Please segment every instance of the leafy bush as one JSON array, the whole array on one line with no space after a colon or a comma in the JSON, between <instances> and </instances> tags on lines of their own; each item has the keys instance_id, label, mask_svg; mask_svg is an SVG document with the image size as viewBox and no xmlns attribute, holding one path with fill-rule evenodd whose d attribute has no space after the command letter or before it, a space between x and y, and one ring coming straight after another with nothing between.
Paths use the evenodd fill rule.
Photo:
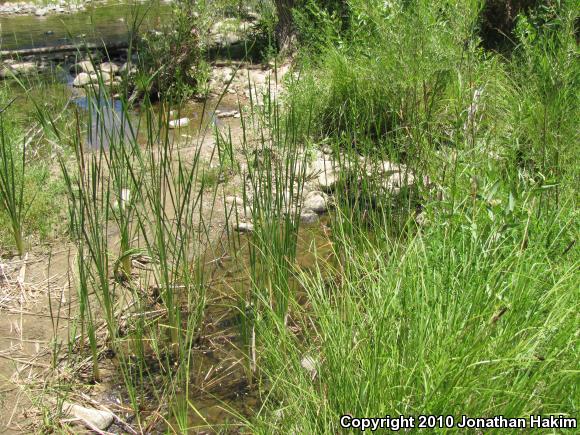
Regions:
<instances>
[{"instance_id":1,"label":"leafy bush","mask_svg":"<svg viewBox=\"0 0 580 435\"><path fill-rule=\"evenodd\" d=\"M204 43L207 38L210 24L203 2L198 2L194 0L178 0L174 5L171 19L159 29L148 32L138 42L140 68L135 81L138 94L147 94L158 100L162 95L168 98L187 98L196 92L198 84L202 81L205 73L205 64L203 60Z\"/></svg>"}]
</instances>

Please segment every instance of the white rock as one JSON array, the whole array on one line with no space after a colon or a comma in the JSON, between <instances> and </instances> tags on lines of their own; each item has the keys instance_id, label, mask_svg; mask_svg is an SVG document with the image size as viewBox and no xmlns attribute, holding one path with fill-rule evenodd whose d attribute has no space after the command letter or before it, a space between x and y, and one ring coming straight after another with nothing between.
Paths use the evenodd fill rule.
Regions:
<instances>
[{"instance_id":1,"label":"white rock","mask_svg":"<svg viewBox=\"0 0 580 435\"><path fill-rule=\"evenodd\" d=\"M99 78L100 80L101 78L104 83L109 83L111 80L111 76L109 73L103 72L92 72L94 73L89 73L90 78L92 82L97 83L99 83Z\"/></svg>"},{"instance_id":2,"label":"white rock","mask_svg":"<svg viewBox=\"0 0 580 435\"><path fill-rule=\"evenodd\" d=\"M96 71L94 66L92 62L89 60L85 60L80 62L79 62L72 67L73 71L79 71L87 73L93 73Z\"/></svg>"},{"instance_id":3,"label":"white rock","mask_svg":"<svg viewBox=\"0 0 580 435\"><path fill-rule=\"evenodd\" d=\"M88 73L84 72L80 72L75 78L72 83L74 87L82 87L87 85L91 83L91 77Z\"/></svg>"},{"instance_id":4,"label":"white rock","mask_svg":"<svg viewBox=\"0 0 580 435\"><path fill-rule=\"evenodd\" d=\"M307 355L302 358L301 363L302 368L306 370L309 374L312 380L316 379L317 373L317 363L315 359L312 357Z\"/></svg>"},{"instance_id":5,"label":"white rock","mask_svg":"<svg viewBox=\"0 0 580 435\"><path fill-rule=\"evenodd\" d=\"M99 410L91 408L86 408L79 405L68 402L64 402L63 407L63 414L82 420L88 426L102 431L107 429L113 423L114 416L111 412Z\"/></svg>"},{"instance_id":6,"label":"white rock","mask_svg":"<svg viewBox=\"0 0 580 435\"><path fill-rule=\"evenodd\" d=\"M312 191L307 194L304 200L303 205L304 209L311 210L316 213L323 213L327 211L328 207L328 198L326 194L322 192L318 191Z\"/></svg>"},{"instance_id":7,"label":"white rock","mask_svg":"<svg viewBox=\"0 0 580 435\"><path fill-rule=\"evenodd\" d=\"M37 71L37 66L35 62L11 62L7 61L4 61L4 65L0 67L0 78L7 78L20 75L29 74Z\"/></svg>"},{"instance_id":8,"label":"white rock","mask_svg":"<svg viewBox=\"0 0 580 435\"><path fill-rule=\"evenodd\" d=\"M35 13L36 16L41 17L46 15L48 11L46 8L37 8L34 13Z\"/></svg>"},{"instance_id":9,"label":"white rock","mask_svg":"<svg viewBox=\"0 0 580 435\"><path fill-rule=\"evenodd\" d=\"M243 233L250 233L254 231L254 226L252 223L246 222L238 222L234 227L236 231Z\"/></svg>"},{"instance_id":10,"label":"white rock","mask_svg":"<svg viewBox=\"0 0 580 435\"><path fill-rule=\"evenodd\" d=\"M321 189L325 191L330 191L335 188L338 177L335 167L334 161L328 156L322 153L319 153L316 159L309 167L307 173L307 177L318 177L318 183Z\"/></svg>"},{"instance_id":11,"label":"white rock","mask_svg":"<svg viewBox=\"0 0 580 435\"><path fill-rule=\"evenodd\" d=\"M415 184L415 179L414 175L410 172L398 172L389 176L384 183L384 187L388 190L392 190L395 194L399 192L401 188L411 186Z\"/></svg>"},{"instance_id":12,"label":"white rock","mask_svg":"<svg viewBox=\"0 0 580 435\"><path fill-rule=\"evenodd\" d=\"M319 216L315 212L308 210L303 210L300 216L300 222L305 225L313 225L319 222Z\"/></svg>"},{"instance_id":13,"label":"white rock","mask_svg":"<svg viewBox=\"0 0 580 435\"><path fill-rule=\"evenodd\" d=\"M318 183L320 188L326 191L333 191L336 186L338 180L338 176L334 170L330 169L325 172L320 173L318 177Z\"/></svg>"},{"instance_id":14,"label":"white rock","mask_svg":"<svg viewBox=\"0 0 580 435\"><path fill-rule=\"evenodd\" d=\"M181 119L173 120L169 121L168 125L170 129L174 129L183 127L188 126L190 122L189 118L179 118Z\"/></svg>"},{"instance_id":15,"label":"white rock","mask_svg":"<svg viewBox=\"0 0 580 435\"><path fill-rule=\"evenodd\" d=\"M239 196L235 196L231 195L233 196L227 196L225 199L226 204L232 205L233 204L237 205L235 206L243 207L244 205L244 203L243 198L237 197Z\"/></svg>"},{"instance_id":16,"label":"white rock","mask_svg":"<svg viewBox=\"0 0 580 435\"><path fill-rule=\"evenodd\" d=\"M136 66L132 63L124 62L126 63L122 64L118 71L121 74L127 74L131 75L136 74L137 70Z\"/></svg>"},{"instance_id":17,"label":"white rock","mask_svg":"<svg viewBox=\"0 0 580 435\"><path fill-rule=\"evenodd\" d=\"M226 118L231 117L235 117L240 114L239 113L237 110L230 110L232 111L227 111L223 112L219 111L220 112L216 111L216 116L219 118Z\"/></svg>"},{"instance_id":18,"label":"white rock","mask_svg":"<svg viewBox=\"0 0 580 435\"><path fill-rule=\"evenodd\" d=\"M104 62L99 66L99 70L102 72L107 73L111 75L114 75L118 73L120 69L118 65L112 62Z\"/></svg>"}]
</instances>

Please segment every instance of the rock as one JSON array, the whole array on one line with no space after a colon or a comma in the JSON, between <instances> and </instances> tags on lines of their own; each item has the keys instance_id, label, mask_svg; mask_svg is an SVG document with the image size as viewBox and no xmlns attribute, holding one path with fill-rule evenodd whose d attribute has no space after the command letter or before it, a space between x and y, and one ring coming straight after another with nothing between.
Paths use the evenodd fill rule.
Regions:
<instances>
[{"instance_id":1,"label":"rock","mask_svg":"<svg viewBox=\"0 0 580 435\"><path fill-rule=\"evenodd\" d=\"M82 420L85 424L91 428L95 428L102 431L106 430L113 422L114 416L111 412L99 410L91 408L86 408L82 406L68 402L64 402L63 407L63 414Z\"/></svg>"},{"instance_id":2,"label":"rock","mask_svg":"<svg viewBox=\"0 0 580 435\"><path fill-rule=\"evenodd\" d=\"M303 210L300 216L300 222L305 225L313 225L318 223L319 221L319 216L315 212L308 210Z\"/></svg>"},{"instance_id":3,"label":"rock","mask_svg":"<svg viewBox=\"0 0 580 435\"><path fill-rule=\"evenodd\" d=\"M214 78L217 80L224 82L228 82L232 79L234 75L234 71L233 68L229 67L225 67L217 69L216 69L214 73Z\"/></svg>"},{"instance_id":4,"label":"rock","mask_svg":"<svg viewBox=\"0 0 580 435\"><path fill-rule=\"evenodd\" d=\"M121 66L118 71L119 74L123 74L134 75L137 71L137 69L133 63L126 62L121 65Z\"/></svg>"},{"instance_id":5,"label":"rock","mask_svg":"<svg viewBox=\"0 0 580 435\"><path fill-rule=\"evenodd\" d=\"M37 67L35 62L4 62L4 66L0 68L0 77L3 78L9 78L9 77L21 75L33 73L37 71Z\"/></svg>"},{"instance_id":6,"label":"rock","mask_svg":"<svg viewBox=\"0 0 580 435\"><path fill-rule=\"evenodd\" d=\"M328 208L328 198L326 194L322 192L318 191L312 191L307 194L304 200L303 208L307 210L310 210L318 214L326 212Z\"/></svg>"},{"instance_id":7,"label":"rock","mask_svg":"<svg viewBox=\"0 0 580 435\"><path fill-rule=\"evenodd\" d=\"M114 75L118 73L120 69L120 67L116 64L112 62L104 62L99 66L99 70L104 73L111 74L109 75Z\"/></svg>"},{"instance_id":8,"label":"rock","mask_svg":"<svg viewBox=\"0 0 580 435\"><path fill-rule=\"evenodd\" d=\"M74 87L81 87L89 85L92 82L91 77L88 73L84 72L80 72L75 78L72 83Z\"/></svg>"},{"instance_id":9,"label":"rock","mask_svg":"<svg viewBox=\"0 0 580 435\"><path fill-rule=\"evenodd\" d=\"M428 225L428 218L427 218L425 213L421 212L415 215L415 220L416 224L420 227L424 227Z\"/></svg>"},{"instance_id":10,"label":"rock","mask_svg":"<svg viewBox=\"0 0 580 435\"><path fill-rule=\"evenodd\" d=\"M117 90L122 87L123 82L121 77L117 76L115 76L110 82L111 87L113 90Z\"/></svg>"},{"instance_id":11,"label":"rock","mask_svg":"<svg viewBox=\"0 0 580 435\"><path fill-rule=\"evenodd\" d=\"M95 68L93 64L90 60L84 60L72 66L72 68L71 68L73 72L77 72L78 71L86 73L93 73L95 72Z\"/></svg>"},{"instance_id":12,"label":"rock","mask_svg":"<svg viewBox=\"0 0 580 435\"><path fill-rule=\"evenodd\" d=\"M309 374L311 379L313 380L316 378L317 374L317 363L316 361L313 357L306 355L302 358L301 363L301 367L306 370Z\"/></svg>"},{"instance_id":13,"label":"rock","mask_svg":"<svg viewBox=\"0 0 580 435\"><path fill-rule=\"evenodd\" d=\"M219 111L216 111L216 114L218 118L223 118L234 117L240 113L236 110L230 110L232 111L227 111L223 112Z\"/></svg>"},{"instance_id":14,"label":"rock","mask_svg":"<svg viewBox=\"0 0 580 435\"><path fill-rule=\"evenodd\" d=\"M336 185L338 178L334 171L330 171L328 172L324 172L319 174L318 181L319 187L323 190L328 192L333 191Z\"/></svg>"},{"instance_id":15,"label":"rock","mask_svg":"<svg viewBox=\"0 0 580 435\"><path fill-rule=\"evenodd\" d=\"M234 225L235 230L241 233L250 233L254 231L254 226L252 223L246 222L238 222L238 223Z\"/></svg>"},{"instance_id":16,"label":"rock","mask_svg":"<svg viewBox=\"0 0 580 435\"><path fill-rule=\"evenodd\" d=\"M181 119L173 120L169 121L168 125L170 129L174 129L183 127L188 126L190 122L189 118L179 118Z\"/></svg>"},{"instance_id":17,"label":"rock","mask_svg":"<svg viewBox=\"0 0 580 435\"><path fill-rule=\"evenodd\" d=\"M100 72L97 72L89 73L90 78L93 83L99 83L99 80L102 79L102 81L106 84L110 83L111 81L112 76L108 73L98 71Z\"/></svg>"},{"instance_id":18,"label":"rock","mask_svg":"<svg viewBox=\"0 0 580 435\"><path fill-rule=\"evenodd\" d=\"M415 179L414 175L410 172L397 172L392 174L387 178L383 181L383 188L388 191L396 195L404 188L412 186L415 184Z\"/></svg>"},{"instance_id":19,"label":"rock","mask_svg":"<svg viewBox=\"0 0 580 435\"><path fill-rule=\"evenodd\" d=\"M45 16L47 14L48 10L45 8L37 8L34 13L35 13L36 16L41 17Z\"/></svg>"},{"instance_id":20,"label":"rock","mask_svg":"<svg viewBox=\"0 0 580 435\"><path fill-rule=\"evenodd\" d=\"M309 178L314 176L318 178L318 183L321 189L322 190L328 192L334 190L339 177L334 165L334 161L327 155L319 153L317 158L308 169L307 176Z\"/></svg>"},{"instance_id":21,"label":"rock","mask_svg":"<svg viewBox=\"0 0 580 435\"><path fill-rule=\"evenodd\" d=\"M244 203L243 198L241 198L237 196L227 196L225 199L226 204L233 205L235 205L239 207L244 207Z\"/></svg>"}]
</instances>

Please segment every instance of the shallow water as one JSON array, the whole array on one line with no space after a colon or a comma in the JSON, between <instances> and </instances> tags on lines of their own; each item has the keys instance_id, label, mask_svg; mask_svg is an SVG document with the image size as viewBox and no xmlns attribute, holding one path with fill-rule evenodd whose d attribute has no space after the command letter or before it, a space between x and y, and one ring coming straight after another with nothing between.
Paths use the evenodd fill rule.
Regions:
<instances>
[{"instance_id":1,"label":"shallow water","mask_svg":"<svg viewBox=\"0 0 580 435\"><path fill-rule=\"evenodd\" d=\"M132 24L136 20L143 20L142 30L151 29L160 24L171 12L171 5L161 2L108 2L88 6L86 10L73 14L62 15L58 14L41 17L26 15L18 16L0 16L0 50L6 50L49 47L83 42L94 43L107 43L128 41Z\"/></svg>"}]
</instances>

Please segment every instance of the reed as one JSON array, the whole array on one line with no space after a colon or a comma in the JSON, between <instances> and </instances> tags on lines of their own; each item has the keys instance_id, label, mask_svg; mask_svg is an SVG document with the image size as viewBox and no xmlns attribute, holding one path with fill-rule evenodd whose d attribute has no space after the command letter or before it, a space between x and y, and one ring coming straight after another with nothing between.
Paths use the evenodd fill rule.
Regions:
<instances>
[{"instance_id":1,"label":"reed","mask_svg":"<svg viewBox=\"0 0 580 435\"><path fill-rule=\"evenodd\" d=\"M18 149L15 138L11 137L13 132L7 130L4 117L9 105L0 110L0 204L9 217L10 227L18 254L22 257L25 251L25 246L23 230L23 220L27 210L24 198L25 171L26 157L26 141L22 138L22 149Z\"/></svg>"}]
</instances>

